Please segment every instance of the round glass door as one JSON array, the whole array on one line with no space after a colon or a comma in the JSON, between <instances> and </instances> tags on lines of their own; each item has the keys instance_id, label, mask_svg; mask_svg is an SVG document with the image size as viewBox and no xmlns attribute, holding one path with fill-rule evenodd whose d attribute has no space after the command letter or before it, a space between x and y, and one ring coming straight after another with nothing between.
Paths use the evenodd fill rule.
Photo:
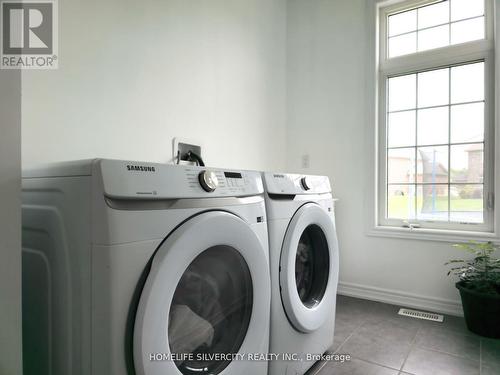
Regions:
<instances>
[{"instance_id":1,"label":"round glass door","mask_svg":"<svg viewBox=\"0 0 500 375\"><path fill-rule=\"evenodd\" d=\"M320 303L325 293L328 283L329 273L330 269L329 264L330 263L329 254L328 243L324 234L319 226L314 224L306 227L301 236L298 243L295 261L295 278L298 295L303 304L308 308L312 308Z\"/></svg>"},{"instance_id":2,"label":"round glass door","mask_svg":"<svg viewBox=\"0 0 500 375\"><path fill-rule=\"evenodd\" d=\"M290 221L283 242L280 260L280 271L279 275L281 296L284 309L288 319L295 329L301 332L307 333L315 331L323 325L331 315L333 310L336 296L336 285L338 277L338 249L333 217L322 207L314 203L306 203L297 210Z\"/></svg>"},{"instance_id":3,"label":"round glass door","mask_svg":"<svg viewBox=\"0 0 500 375\"><path fill-rule=\"evenodd\" d=\"M266 252L258 236L247 223L235 215L225 212L214 211L202 213L192 218L176 229L160 244L153 257L147 278L143 288L137 309L134 327L134 367L137 375L196 374L208 375L241 374L254 366L246 361L238 361L233 354L264 352L268 333L270 298L270 278Z\"/></svg>"},{"instance_id":4,"label":"round glass door","mask_svg":"<svg viewBox=\"0 0 500 375\"><path fill-rule=\"evenodd\" d=\"M174 362L181 373L186 375L199 374L217 374L224 370L231 361L226 358L238 352L246 335L252 313L253 296L252 281L249 269L243 257L234 248L227 246L214 246L199 254L191 263L185 271L176 287L169 313L168 332L168 340L171 352L174 356ZM219 354L224 354L223 359Z\"/></svg>"}]
</instances>

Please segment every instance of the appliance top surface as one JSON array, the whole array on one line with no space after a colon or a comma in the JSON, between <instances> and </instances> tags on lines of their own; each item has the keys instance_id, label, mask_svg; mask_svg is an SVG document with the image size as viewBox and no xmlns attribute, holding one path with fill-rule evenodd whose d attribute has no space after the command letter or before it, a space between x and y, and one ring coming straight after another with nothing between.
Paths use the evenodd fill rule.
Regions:
<instances>
[{"instance_id":1,"label":"appliance top surface","mask_svg":"<svg viewBox=\"0 0 500 375\"><path fill-rule=\"evenodd\" d=\"M72 161L56 162L48 164L42 164L32 168L22 169L22 178L27 178L59 177L82 176L88 176L92 175L92 166L95 159L85 159L83 160L76 160Z\"/></svg>"},{"instance_id":2,"label":"appliance top surface","mask_svg":"<svg viewBox=\"0 0 500 375\"><path fill-rule=\"evenodd\" d=\"M183 165L171 165L156 163L103 159L93 159L55 164L34 170L23 171L23 178L59 177L80 176L91 176L98 181L104 195L109 198L122 199L146 199L150 200L192 198L242 197L263 194L262 177L259 172Z\"/></svg>"},{"instance_id":3,"label":"appliance top surface","mask_svg":"<svg viewBox=\"0 0 500 375\"><path fill-rule=\"evenodd\" d=\"M267 193L278 195L300 195L323 194L331 193L332 191L328 176L303 175L299 174L291 174L281 173L265 172L263 175L263 182Z\"/></svg>"}]
</instances>

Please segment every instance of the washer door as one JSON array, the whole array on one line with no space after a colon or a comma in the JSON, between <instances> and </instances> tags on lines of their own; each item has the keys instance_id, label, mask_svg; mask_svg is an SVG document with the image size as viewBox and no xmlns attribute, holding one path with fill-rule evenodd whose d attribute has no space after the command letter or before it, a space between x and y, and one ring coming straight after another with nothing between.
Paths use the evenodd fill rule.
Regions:
<instances>
[{"instance_id":1,"label":"washer door","mask_svg":"<svg viewBox=\"0 0 500 375\"><path fill-rule=\"evenodd\" d=\"M245 222L236 216L225 212L207 212L194 217L175 230L164 242L157 251L139 303L134 330L134 360L137 374L146 375L243 373L244 361L231 361L231 354L256 352L267 339L268 330L263 323L269 320L270 290L269 268L265 251L257 236ZM223 359L214 355L224 353Z\"/></svg>"},{"instance_id":2,"label":"washer door","mask_svg":"<svg viewBox=\"0 0 500 375\"><path fill-rule=\"evenodd\" d=\"M292 325L299 331L306 333L311 332L322 326L330 314L334 313L332 309L336 298L335 287L338 277L338 263L337 240L333 220L324 209L313 203L307 203L298 210L292 218L286 233L283 245L280 262L280 282L282 301L287 316Z\"/></svg>"}]
</instances>

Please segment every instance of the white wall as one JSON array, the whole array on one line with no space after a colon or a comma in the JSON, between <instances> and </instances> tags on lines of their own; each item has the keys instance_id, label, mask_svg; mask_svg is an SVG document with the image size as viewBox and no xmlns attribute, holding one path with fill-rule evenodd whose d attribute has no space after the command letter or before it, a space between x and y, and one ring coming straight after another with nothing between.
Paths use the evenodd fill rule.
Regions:
<instances>
[{"instance_id":1,"label":"white wall","mask_svg":"<svg viewBox=\"0 0 500 375\"><path fill-rule=\"evenodd\" d=\"M289 170L306 173L328 174L333 182L335 196L340 199L337 208L337 223L341 250L340 289L342 293L460 314L459 295L451 279L446 276L445 261L460 254L447 243L374 237L367 235L366 216L371 212L369 196L374 190L374 136L375 124L369 92L374 92L375 48L373 0L332 1L328 0L288 0L287 83L287 157ZM310 169L302 168L301 157L310 154Z\"/></svg>"},{"instance_id":2,"label":"white wall","mask_svg":"<svg viewBox=\"0 0 500 375\"><path fill-rule=\"evenodd\" d=\"M203 155L208 165L260 169L283 169L285 152L285 72L286 0L166 0L130 1L65 0L59 2L59 69L55 71L35 71L23 73L23 167L29 167L44 162L100 157L165 162L171 159L172 137L186 137L201 141L204 145Z\"/></svg>"},{"instance_id":3,"label":"white wall","mask_svg":"<svg viewBox=\"0 0 500 375\"><path fill-rule=\"evenodd\" d=\"M21 158L20 144L21 126L21 75L19 71L10 71L0 70L0 229L0 375L17 375L22 373L21 354L21 248L20 182Z\"/></svg>"}]
</instances>

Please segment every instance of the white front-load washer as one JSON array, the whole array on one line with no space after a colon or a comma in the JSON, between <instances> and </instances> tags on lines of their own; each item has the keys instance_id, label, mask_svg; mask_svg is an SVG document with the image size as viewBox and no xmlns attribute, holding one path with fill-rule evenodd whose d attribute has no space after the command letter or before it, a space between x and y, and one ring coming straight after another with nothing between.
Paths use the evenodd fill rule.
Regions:
<instances>
[{"instance_id":1,"label":"white front-load washer","mask_svg":"<svg viewBox=\"0 0 500 375\"><path fill-rule=\"evenodd\" d=\"M269 375L291 375L304 374L333 344L335 314L339 264L338 245L335 226L334 207L329 179L325 177L275 173L263 173L264 184L266 192L266 206L268 221L271 280L271 310L270 353L276 355L275 360L269 362Z\"/></svg>"},{"instance_id":2,"label":"white front-load washer","mask_svg":"<svg viewBox=\"0 0 500 375\"><path fill-rule=\"evenodd\" d=\"M241 353L268 353L270 290L267 229L262 181L260 173L110 160L94 160L62 164L25 172L23 179L23 298L24 374L78 375L82 374L105 375L168 375L217 374L266 375L268 362L241 360Z\"/></svg>"}]
</instances>

